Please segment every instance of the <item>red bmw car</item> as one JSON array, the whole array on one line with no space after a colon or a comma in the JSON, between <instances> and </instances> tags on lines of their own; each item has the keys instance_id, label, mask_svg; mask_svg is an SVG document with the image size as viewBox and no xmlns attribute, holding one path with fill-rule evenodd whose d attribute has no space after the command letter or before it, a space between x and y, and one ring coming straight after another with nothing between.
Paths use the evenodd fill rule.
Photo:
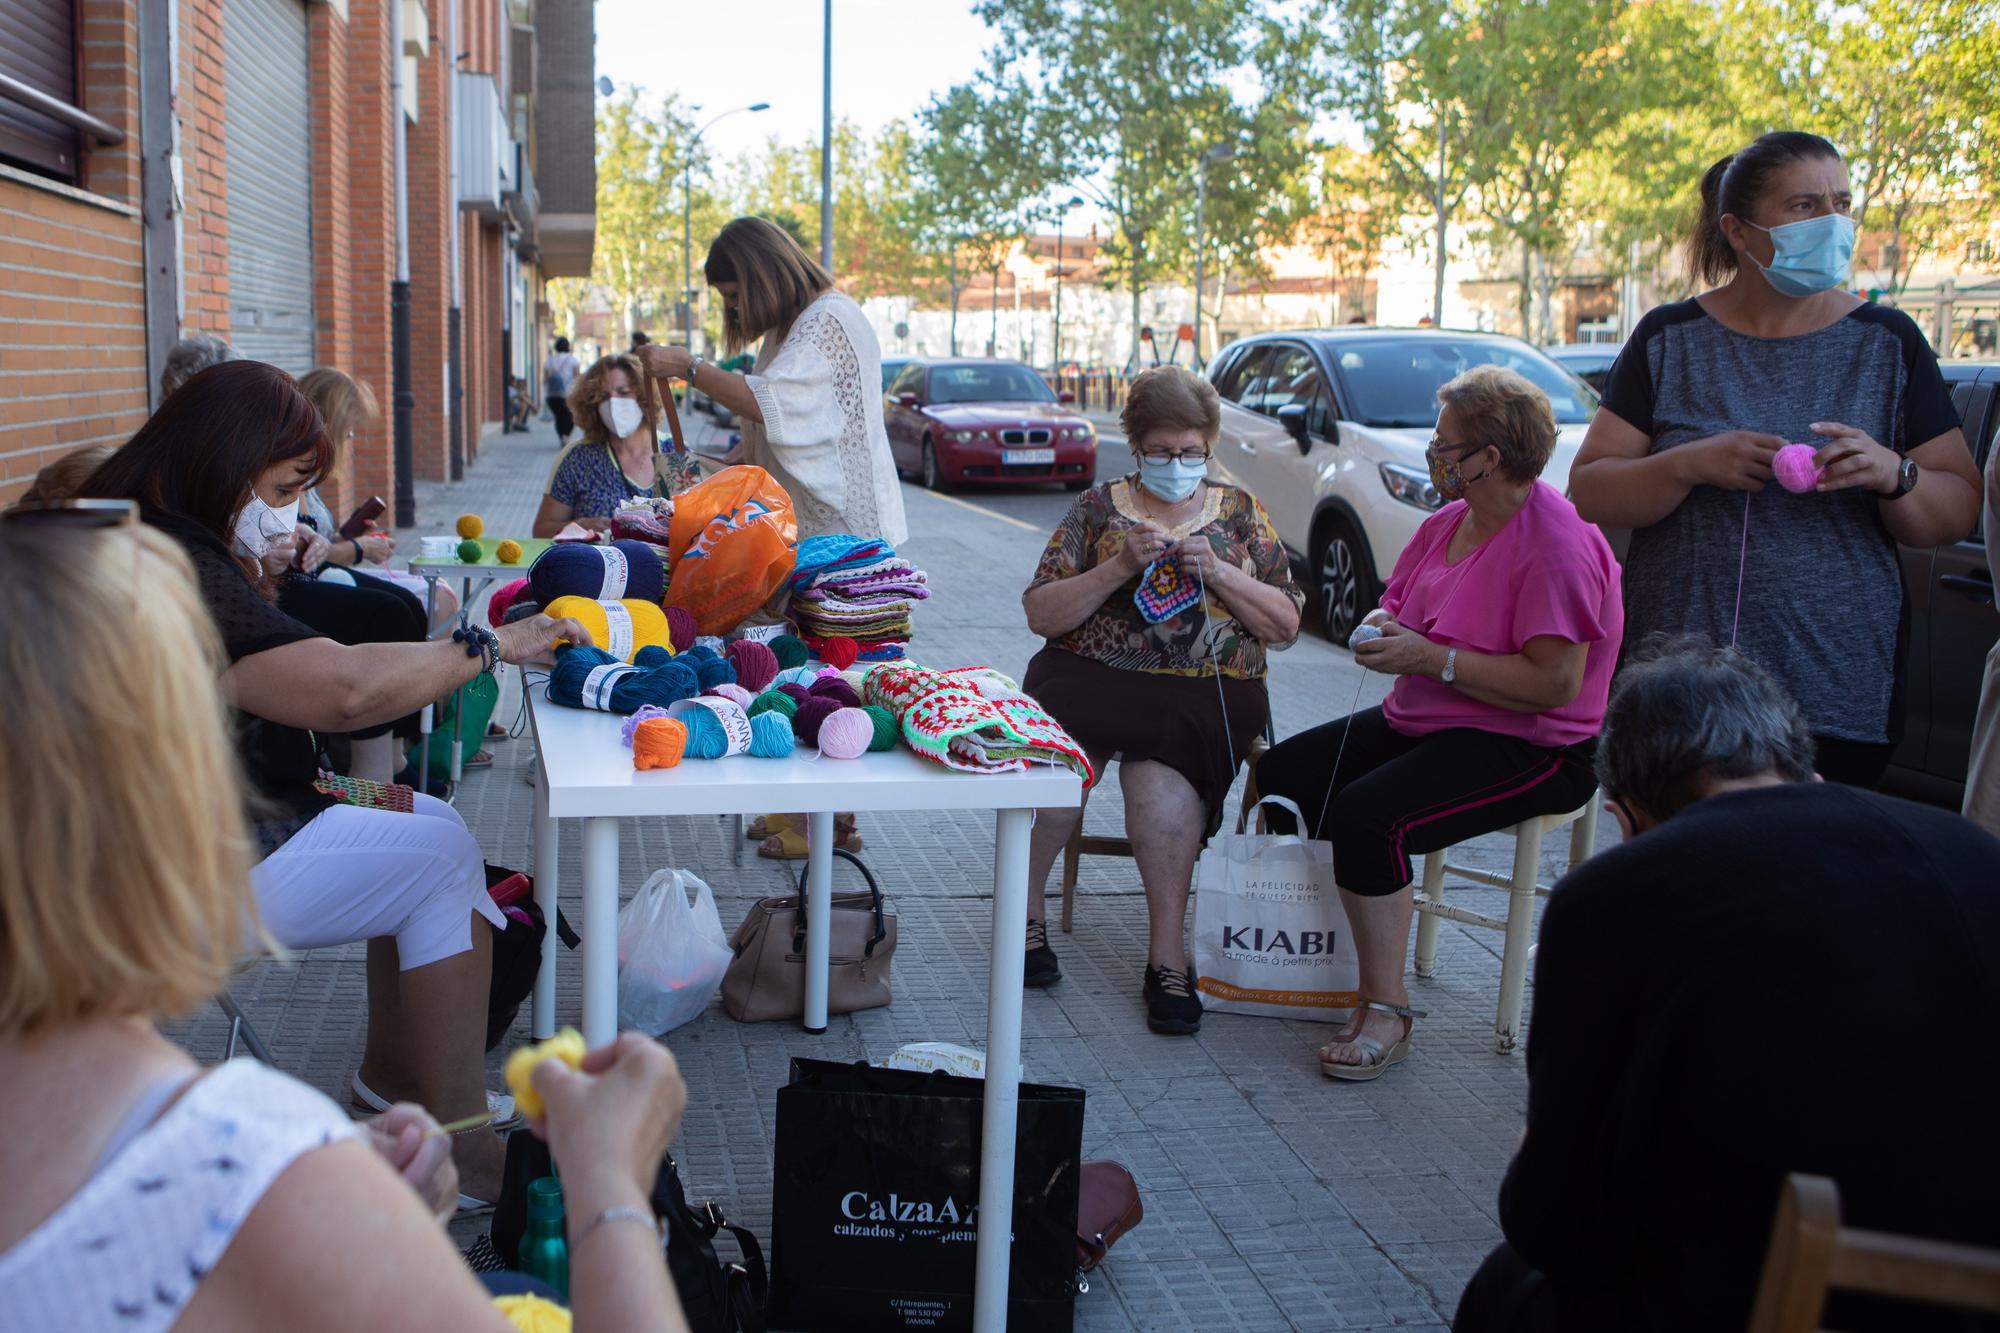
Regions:
<instances>
[{"instance_id":1,"label":"red bmw car","mask_svg":"<svg viewBox=\"0 0 2000 1333\"><path fill-rule=\"evenodd\" d=\"M919 476L928 488L939 490L975 483L1061 483L1074 492L1089 487L1095 481L1097 440L1091 422L1067 404L1071 395L1056 395L1035 371L1017 360L914 360L902 370L885 394L884 421L898 473Z\"/></svg>"}]
</instances>

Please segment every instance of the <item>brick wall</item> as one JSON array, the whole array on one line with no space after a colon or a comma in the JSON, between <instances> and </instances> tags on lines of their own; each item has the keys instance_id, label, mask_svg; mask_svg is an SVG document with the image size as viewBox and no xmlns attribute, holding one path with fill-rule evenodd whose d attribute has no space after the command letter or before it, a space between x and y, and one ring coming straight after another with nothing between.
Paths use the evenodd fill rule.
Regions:
<instances>
[{"instance_id":1,"label":"brick wall","mask_svg":"<svg viewBox=\"0 0 2000 1333\"><path fill-rule=\"evenodd\" d=\"M143 422L148 406L144 327L144 267L137 207L137 123L136 12L129 0L92 0L82 6L83 107L125 131L125 145L87 147L81 189L57 186L25 173L7 172L0 182L0 362L0 505L18 498L39 468L80 447L122 443Z\"/></svg>"},{"instance_id":2,"label":"brick wall","mask_svg":"<svg viewBox=\"0 0 2000 1333\"><path fill-rule=\"evenodd\" d=\"M224 120L225 90L222 0L181 0L179 7L180 70L177 100L181 135L183 219L183 283L182 322L184 331L207 331L227 337L230 330L227 201L227 158Z\"/></svg>"},{"instance_id":3,"label":"brick wall","mask_svg":"<svg viewBox=\"0 0 2000 1333\"><path fill-rule=\"evenodd\" d=\"M350 0L344 43L345 84L340 96L346 110L345 162L348 212L339 220L344 228L348 287L345 314L348 331L337 361L322 347L321 358L369 385L382 413L376 425L358 437L350 451L345 482L354 502L378 494L394 508L392 341L390 290L394 275L394 174L391 101L391 0ZM315 5L315 24L338 19Z\"/></svg>"},{"instance_id":4,"label":"brick wall","mask_svg":"<svg viewBox=\"0 0 2000 1333\"><path fill-rule=\"evenodd\" d=\"M408 168L412 318L411 376L417 392L412 431L414 475L421 479L438 480L449 476L449 413L445 389L449 352L449 312L451 297L451 228L456 218L456 204L451 195L451 160L449 17L439 0L431 0L431 45L429 55L418 60L419 120L408 128Z\"/></svg>"}]
</instances>

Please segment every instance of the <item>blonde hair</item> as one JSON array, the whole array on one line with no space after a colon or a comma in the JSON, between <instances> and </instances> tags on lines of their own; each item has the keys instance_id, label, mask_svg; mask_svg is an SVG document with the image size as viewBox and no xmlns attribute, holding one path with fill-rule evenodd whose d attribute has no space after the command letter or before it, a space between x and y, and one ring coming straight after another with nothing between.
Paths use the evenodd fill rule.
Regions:
<instances>
[{"instance_id":1,"label":"blonde hair","mask_svg":"<svg viewBox=\"0 0 2000 1333\"><path fill-rule=\"evenodd\" d=\"M322 367L309 372L298 380L298 388L319 411L337 459L346 445L350 433L357 433L373 424L379 417L378 403L372 392L366 385L337 369Z\"/></svg>"},{"instance_id":2,"label":"blonde hair","mask_svg":"<svg viewBox=\"0 0 2000 1333\"><path fill-rule=\"evenodd\" d=\"M80 494L86 482L117 450L115 445L96 445L76 450L41 468L27 492L21 497L24 502L49 502L74 498Z\"/></svg>"},{"instance_id":3,"label":"blonde hair","mask_svg":"<svg viewBox=\"0 0 2000 1333\"><path fill-rule=\"evenodd\" d=\"M575 422L586 442L609 445L613 440L599 413L600 405L611 398L607 382L608 373L615 369L624 371L635 385L635 401L641 406L645 429L657 439L661 408L651 379L637 358L630 354L620 353L603 357L580 375L572 386L567 400Z\"/></svg>"},{"instance_id":4,"label":"blonde hair","mask_svg":"<svg viewBox=\"0 0 2000 1333\"><path fill-rule=\"evenodd\" d=\"M1525 482L1538 478L1552 455L1557 437L1557 425L1552 405L1544 392L1518 372L1488 363L1469 370L1437 389L1437 401L1457 412L1470 438L1448 443L1489 445L1498 451L1500 471L1514 481Z\"/></svg>"},{"instance_id":5,"label":"blonde hair","mask_svg":"<svg viewBox=\"0 0 2000 1333\"><path fill-rule=\"evenodd\" d=\"M739 284L735 300L725 303L723 327L726 350L732 355L771 332L788 330L793 321L815 300L835 285L833 277L785 229L762 217L746 216L727 223L714 239L704 265L704 276L711 287L723 281Z\"/></svg>"},{"instance_id":6,"label":"blonde hair","mask_svg":"<svg viewBox=\"0 0 2000 1333\"><path fill-rule=\"evenodd\" d=\"M1205 379L1180 365L1162 365L1146 370L1131 381L1119 421L1134 452L1142 448L1146 435L1157 430L1198 430L1212 449L1220 430L1220 400L1214 387Z\"/></svg>"},{"instance_id":7,"label":"blonde hair","mask_svg":"<svg viewBox=\"0 0 2000 1333\"><path fill-rule=\"evenodd\" d=\"M0 623L34 630L8 634L0 644L0 682L9 701L8 739L0 754L0 985L0 1039L102 1018L185 1013L221 988L237 952L256 929L247 876L251 862L237 763L219 686L222 653L187 557L171 539L149 527L80 530L0 521Z\"/></svg>"}]
</instances>

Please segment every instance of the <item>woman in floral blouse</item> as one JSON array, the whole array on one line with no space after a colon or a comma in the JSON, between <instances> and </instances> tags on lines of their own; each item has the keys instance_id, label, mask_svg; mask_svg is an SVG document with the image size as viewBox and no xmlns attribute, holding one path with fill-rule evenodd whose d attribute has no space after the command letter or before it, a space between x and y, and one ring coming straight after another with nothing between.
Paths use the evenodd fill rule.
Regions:
<instances>
[{"instance_id":1,"label":"woman in floral blouse","mask_svg":"<svg viewBox=\"0 0 2000 1333\"><path fill-rule=\"evenodd\" d=\"M1183 922L1195 859L1204 840L1216 830L1237 768L1268 721L1266 647L1284 647L1296 638L1303 596L1292 580L1287 556L1262 506L1248 492L1204 478L1221 419L1219 401L1210 384L1180 367L1148 370L1131 384L1121 421L1139 467L1134 473L1083 493L1053 535L1023 599L1029 627L1049 641L1028 667L1023 686L1084 746L1096 773L1117 756L1130 836L1149 907L1151 935L1142 989L1153 1031L1185 1035L1198 1030L1202 1008L1192 986ZM1153 624L1135 602L1143 572L1163 555L1198 594L1193 604ZM1039 810L1031 845L1030 884L1037 891L1082 817L1081 809ZM1042 892L1030 892L1026 984L1049 985L1061 976L1047 939Z\"/></svg>"}]
</instances>

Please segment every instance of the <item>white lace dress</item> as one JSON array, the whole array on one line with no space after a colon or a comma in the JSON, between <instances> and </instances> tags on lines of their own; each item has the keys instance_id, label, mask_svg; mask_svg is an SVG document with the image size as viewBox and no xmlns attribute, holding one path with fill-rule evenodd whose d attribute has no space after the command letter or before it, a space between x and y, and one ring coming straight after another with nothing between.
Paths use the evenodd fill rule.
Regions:
<instances>
[{"instance_id":1,"label":"white lace dress","mask_svg":"<svg viewBox=\"0 0 2000 1333\"><path fill-rule=\"evenodd\" d=\"M767 336L747 381L762 411L764 422L743 421L744 459L771 472L792 498L801 538L833 533L879 538L898 546L909 536L900 490L883 423L879 343L859 305L837 291L826 292L801 313L780 343Z\"/></svg>"}]
</instances>

